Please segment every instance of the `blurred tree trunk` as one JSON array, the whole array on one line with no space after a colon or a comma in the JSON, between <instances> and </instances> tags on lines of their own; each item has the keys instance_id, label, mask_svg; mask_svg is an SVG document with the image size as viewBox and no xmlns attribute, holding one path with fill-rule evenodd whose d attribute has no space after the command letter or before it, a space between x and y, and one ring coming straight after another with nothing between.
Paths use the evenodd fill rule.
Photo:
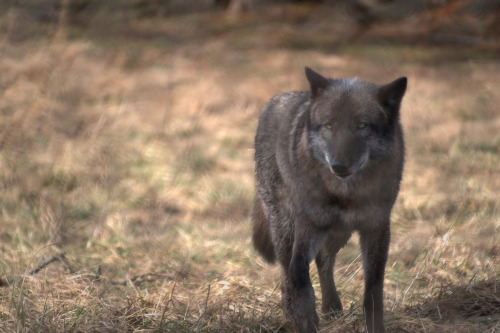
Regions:
<instances>
[{"instance_id":1,"label":"blurred tree trunk","mask_svg":"<svg viewBox=\"0 0 500 333\"><path fill-rule=\"evenodd\" d=\"M230 4L230 0L214 0L215 7L217 8L221 8L225 9L228 8L229 4Z\"/></svg>"},{"instance_id":2,"label":"blurred tree trunk","mask_svg":"<svg viewBox=\"0 0 500 333\"><path fill-rule=\"evenodd\" d=\"M238 12L247 11L251 9L256 8L257 5L262 4L266 2L270 3L274 2L283 3L298 3L302 2L321 3L326 2L323 0L265 0L214 0L215 7L219 8L228 9L232 12Z\"/></svg>"},{"instance_id":3,"label":"blurred tree trunk","mask_svg":"<svg viewBox=\"0 0 500 333\"><path fill-rule=\"evenodd\" d=\"M254 8L256 4L257 0L231 0L228 8L231 13L241 13L246 12Z\"/></svg>"}]
</instances>

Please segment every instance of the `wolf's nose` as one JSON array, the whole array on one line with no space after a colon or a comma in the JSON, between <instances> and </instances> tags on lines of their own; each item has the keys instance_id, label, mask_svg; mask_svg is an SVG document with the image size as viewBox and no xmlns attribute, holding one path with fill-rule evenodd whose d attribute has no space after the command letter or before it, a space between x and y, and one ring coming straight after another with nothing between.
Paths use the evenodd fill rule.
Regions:
<instances>
[{"instance_id":1,"label":"wolf's nose","mask_svg":"<svg viewBox=\"0 0 500 333\"><path fill-rule=\"evenodd\" d=\"M342 159L336 159L331 162L332 171L333 170L335 174L342 177L342 176L346 176L349 175L349 169L348 165L346 161Z\"/></svg>"}]
</instances>

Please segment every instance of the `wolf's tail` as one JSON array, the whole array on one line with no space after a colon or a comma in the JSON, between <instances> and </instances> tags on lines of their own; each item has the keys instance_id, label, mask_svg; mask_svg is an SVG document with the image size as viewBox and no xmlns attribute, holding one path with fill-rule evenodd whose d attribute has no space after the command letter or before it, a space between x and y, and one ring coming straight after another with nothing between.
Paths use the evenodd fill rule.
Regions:
<instances>
[{"instance_id":1,"label":"wolf's tail","mask_svg":"<svg viewBox=\"0 0 500 333\"><path fill-rule=\"evenodd\" d=\"M252 214L253 228L253 236L252 238L253 244L256 249L263 257L266 261L270 263L275 263L276 257L271 237L270 227L268 222L265 217L263 209L261 200L257 194L255 198L254 203Z\"/></svg>"}]
</instances>

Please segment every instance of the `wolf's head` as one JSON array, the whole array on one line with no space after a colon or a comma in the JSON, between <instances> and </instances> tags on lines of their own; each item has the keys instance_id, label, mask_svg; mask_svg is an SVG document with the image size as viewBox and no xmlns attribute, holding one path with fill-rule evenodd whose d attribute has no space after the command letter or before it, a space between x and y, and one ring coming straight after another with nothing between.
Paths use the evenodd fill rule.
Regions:
<instances>
[{"instance_id":1,"label":"wolf's head","mask_svg":"<svg viewBox=\"0 0 500 333\"><path fill-rule=\"evenodd\" d=\"M397 134L400 129L399 120L399 112L400 104L406 90L407 78L402 77L388 84L378 85L356 79L327 79L306 66L305 73L310 85L310 99L311 107L307 125L308 129L308 142L315 158L339 178L347 178L364 168L370 159L380 159L387 158L390 154L392 146L397 138Z\"/></svg>"}]
</instances>

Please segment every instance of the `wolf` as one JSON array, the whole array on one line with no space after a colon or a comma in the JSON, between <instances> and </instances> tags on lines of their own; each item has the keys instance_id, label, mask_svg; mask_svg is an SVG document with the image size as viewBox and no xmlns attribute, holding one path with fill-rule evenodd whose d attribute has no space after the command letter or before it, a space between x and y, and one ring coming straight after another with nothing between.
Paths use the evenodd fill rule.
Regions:
<instances>
[{"instance_id":1,"label":"wolf","mask_svg":"<svg viewBox=\"0 0 500 333\"><path fill-rule=\"evenodd\" d=\"M309 274L309 266L314 258L317 267L322 295L322 313L333 315L343 310L334 281L333 269L337 252L344 246L355 231L359 233L363 262L365 284L363 306L367 332L385 332L383 321L383 283L390 239L390 215L399 191L404 161L403 131L400 121L400 106L407 87L407 77L401 77L390 83L379 85L354 78L329 79L307 67L305 73L310 87L309 91L288 92L275 96L261 109L255 141L255 175L256 191L252 214L254 247L270 264L277 260L281 266L281 286L283 314L287 320L292 320L297 333L317 332L319 320L315 307L315 297Z\"/></svg>"}]
</instances>

